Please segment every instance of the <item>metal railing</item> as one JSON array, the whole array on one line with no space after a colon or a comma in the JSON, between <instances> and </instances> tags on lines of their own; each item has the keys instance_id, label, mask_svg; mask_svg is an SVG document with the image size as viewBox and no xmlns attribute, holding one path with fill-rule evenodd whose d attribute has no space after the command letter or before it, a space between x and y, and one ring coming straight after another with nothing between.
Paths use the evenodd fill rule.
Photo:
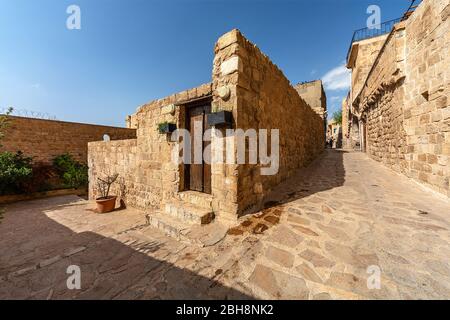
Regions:
<instances>
[{"instance_id":1,"label":"metal railing","mask_svg":"<svg viewBox=\"0 0 450 320\"><path fill-rule=\"evenodd\" d=\"M402 21L402 17L388 21L384 22L371 28L366 27L355 31L353 35L349 50L347 56L347 62L349 57L353 43L356 42L377 37L386 34L390 33L393 29L395 24Z\"/></svg>"}]
</instances>

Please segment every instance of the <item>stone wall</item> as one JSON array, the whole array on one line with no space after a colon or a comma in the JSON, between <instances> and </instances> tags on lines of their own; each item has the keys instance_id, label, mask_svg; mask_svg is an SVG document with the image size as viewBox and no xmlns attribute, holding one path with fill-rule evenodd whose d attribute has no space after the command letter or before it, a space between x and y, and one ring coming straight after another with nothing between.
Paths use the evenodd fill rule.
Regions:
<instances>
[{"instance_id":1,"label":"stone wall","mask_svg":"<svg viewBox=\"0 0 450 320\"><path fill-rule=\"evenodd\" d=\"M399 23L388 37L353 105L361 114L361 118L364 124L367 151L371 157L443 194L450 196L449 186L450 172L450 108L448 98L450 91L450 57L449 53L450 33L450 25L448 17L450 9L449 0L424 0L414 13L407 21Z\"/></svg>"},{"instance_id":2,"label":"stone wall","mask_svg":"<svg viewBox=\"0 0 450 320\"><path fill-rule=\"evenodd\" d=\"M343 132L341 124L337 123L334 119L328 121L327 126L326 140L331 142L331 147L333 148L337 148L339 149L343 147L342 143L343 139Z\"/></svg>"},{"instance_id":3,"label":"stone wall","mask_svg":"<svg viewBox=\"0 0 450 320\"><path fill-rule=\"evenodd\" d=\"M404 122L404 126L407 137L407 160L409 164L409 175L413 178L428 185L437 191L450 196L449 180L450 176L450 41L450 0L424 0L417 10L406 23L406 39L407 47L406 52L405 73Z\"/></svg>"},{"instance_id":4,"label":"stone wall","mask_svg":"<svg viewBox=\"0 0 450 320\"><path fill-rule=\"evenodd\" d=\"M235 72L220 80L224 83L234 83L233 90L238 107L234 109L237 128L245 130L250 129L279 129L280 161L278 174L273 175L261 175L261 165L240 164L237 169L237 202L239 215L254 212L261 209L265 198L274 187L290 176L299 168L306 166L324 150L324 136L323 119L303 100L278 67L254 45L244 38L239 31L235 30L220 38L216 47L217 62L223 64L232 59L237 60ZM216 67L216 73L221 68Z\"/></svg>"},{"instance_id":5,"label":"stone wall","mask_svg":"<svg viewBox=\"0 0 450 320\"><path fill-rule=\"evenodd\" d=\"M383 35L377 37L357 42L353 44L351 50L348 62L347 67L352 69L352 77L351 82L352 92L353 94L349 97L352 102L356 98L356 94L359 93L365 81L370 70L382 47L386 40L387 35Z\"/></svg>"},{"instance_id":6,"label":"stone wall","mask_svg":"<svg viewBox=\"0 0 450 320\"><path fill-rule=\"evenodd\" d=\"M404 81L403 69L405 46L405 37L404 22L396 25L393 33L387 38L385 43L379 56L374 64L370 74L360 94L356 100L359 106L357 108L362 115L361 118L364 124L363 135L363 141L366 141L365 146L365 150L372 158L385 164L398 171L405 172L406 168L405 158L406 148L406 135L403 126L403 104L402 104L404 88L402 85Z\"/></svg>"},{"instance_id":7,"label":"stone wall","mask_svg":"<svg viewBox=\"0 0 450 320\"><path fill-rule=\"evenodd\" d=\"M54 157L65 153L69 153L77 160L86 164L87 160L88 142L102 140L105 134L109 135L112 140L134 138L136 134L135 130L123 128L105 126L58 121L9 116L10 124L1 143L0 151L8 151L13 152L22 151L25 155L33 157L35 162L51 163Z\"/></svg>"},{"instance_id":8,"label":"stone wall","mask_svg":"<svg viewBox=\"0 0 450 320\"><path fill-rule=\"evenodd\" d=\"M344 149L351 148L350 129L350 125L351 125L350 121L351 117L350 118L349 100L349 96L347 96L342 102L342 146Z\"/></svg>"},{"instance_id":9,"label":"stone wall","mask_svg":"<svg viewBox=\"0 0 450 320\"><path fill-rule=\"evenodd\" d=\"M343 143L343 148L351 150L361 151L359 128L359 121L358 116L353 113L355 110L352 106L350 99L350 94L342 101L342 129L343 137L342 135Z\"/></svg>"},{"instance_id":10,"label":"stone wall","mask_svg":"<svg viewBox=\"0 0 450 320\"><path fill-rule=\"evenodd\" d=\"M88 144L88 149L89 161L88 159L90 181L89 186L89 195L91 199L98 197L96 182L98 177L104 178L106 175L119 174L118 183L112 185L111 194L117 195L121 196L121 200L128 204L132 204L138 207L142 199L146 199L146 192L145 183L141 183L142 180L136 175L137 143L137 139L130 139L128 140L92 142ZM144 208L144 205L139 206Z\"/></svg>"},{"instance_id":11,"label":"stone wall","mask_svg":"<svg viewBox=\"0 0 450 320\"><path fill-rule=\"evenodd\" d=\"M239 215L255 211L262 206L265 197L272 188L288 177L298 168L305 166L317 156L324 148L324 138L323 121L300 97L296 91L278 68L236 29L220 37L215 46L215 54L211 83L158 100L140 107L136 113L127 119L127 126L137 128L137 140L110 142L94 142L89 144L89 152L90 198L97 197L95 182L99 176L103 176L109 173L119 173L121 180L112 191L116 194L124 194L123 198L128 205L145 209L158 208L175 200L182 201L186 195L184 188L184 166L175 164L170 160L175 144L167 140L167 136L157 133L157 124L166 121L176 123L178 128L184 128L186 110L192 102L201 99L210 99L212 112L229 111L233 114L233 129L280 129L280 168L278 174L271 176L261 176L260 165L243 165L235 163L211 163L211 208L219 221L236 221ZM220 146L232 146L222 152L227 156L236 159L237 150L236 135L225 137L225 128L216 128L216 133L221 132L223 137L214 133L211 142L211 150L214 155Z\"/></svg>"},{"instance_id":12,"label":"stone wall","mask_svg":"<svg viewBox=\"0 0 450 320\"><path fill-rule=\"evenodd\" d=\"M326 118L327 104L326 95L324 90L323 85L321 80L316 80L314 81L306 82L295 85L294 87L303 100L318 114L324 119Z\"/></svg>"},{"instance_id":13,"label":"stone wall","mask_svg":"<svg viewBox=\"0 0 450 320\"><path fill-rule=\"evenodd\" d=\"M211 84L206 84L199 87L181 92L162 99L155 100L142 106L128 119L137 128L137 139L131 140L108 142L95 142L89 143L89 177L90 181L89 190L90 198L98 197L96 185L97 178L110 174L118 173L122 183L115 184L113 191L116 195L124 193L120 189L126 188L125 193L126 204L140 209L157 208L168 199L174 199L183 187L183 166L178 166L172 162L171 157L174 143L169 141L165 134L160 134L157 130L158 124L166 121L177 124L177 128L184 128L184 109L179 107L175 108L173 113L168 107L175 104L183 105L187 101L211 95Z\"/></svg>"}]
</instances>

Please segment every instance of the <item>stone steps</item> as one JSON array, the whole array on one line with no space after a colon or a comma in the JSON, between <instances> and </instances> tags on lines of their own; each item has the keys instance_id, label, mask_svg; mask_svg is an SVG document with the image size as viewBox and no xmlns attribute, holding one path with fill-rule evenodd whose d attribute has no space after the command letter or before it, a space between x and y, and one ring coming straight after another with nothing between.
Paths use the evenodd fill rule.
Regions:
<instances>
[{"instance_id":1,"label":"stone steps","mask_svg":"<svg viewBox=\"0 0 450 320\"><path fill-rule=\"evenodd\" d=\"M174 199L164 205L161 211L150 213L146 216L149 225L160 230L169 236L183 242L187 242L193 244L201 244L198 239L203 237L206 243L213 241L218 236L203 234L210 229L204 227L214 221L215 216L212 210L212 199L211 195L188 191L179 194L179 200ZM216 227L211 227L212 231ZM220 234L216 232L215 235Z\"/></svg>"},{"instance_id":2,"label":"stone steps","mask_svg":"<svg viewBox=\"0 0 450 320\"><path fill-rule=\"evenodd\" d=\"M178 194L179 199L185 203L205 208L211 208L212 206L212 202L213 200L212 195L194 191L183 191Z\"/></svg>"},{"instance_id":3,"label":"stone steps","mask_svg":"<svg viewBox=\"0 0 450 320\"><path fill-rule=\"evenodd\" d=\"M187 224L179 219L165 213L158 212L154 212L146 215L147 223L152 227L156 228L171 237L181 242L202 247L212 246L220 241L225 237L228 227L222 224L216 222L205 225L195 224Z\"/></svg>"},{"instance_id":4,"label":"stone steps","mask_svg":"<svg viewBox=\"0 0 450 320\"><path fill-rule=\"evenodd\" d=\"M189 232L189 225L187 225L178 219L169 215L159 212L154 212L146 215L147 223L151 226L160 230L167 235L180 241L187 242L191 242L186 238L185 234Z\"/></svg>"},{"instance_id":5,"label":"stone steps","mask_svg":"<svg viewBox=\"0 0 450 320\"><path fill-rule=\"evenodd\" d=\"M207 208L180 201L175 200L165 204L164 211L166 214L178 219L183 222L188 224L192 224L203 225L211 223L214 219L214 214L211 208Z\"/></svg>"}]
</instances>

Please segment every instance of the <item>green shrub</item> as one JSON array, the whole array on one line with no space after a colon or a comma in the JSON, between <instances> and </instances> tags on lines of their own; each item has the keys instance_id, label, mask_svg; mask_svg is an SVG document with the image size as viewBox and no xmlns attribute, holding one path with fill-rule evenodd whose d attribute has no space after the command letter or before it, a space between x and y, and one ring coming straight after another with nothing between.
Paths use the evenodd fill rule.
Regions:
<instances>
[{"instance_id":1,"label":"green shrub","mask_svg":"<svg viewBox=\"0 0 450 320\"><path fill-rule=\"evenodd\" d=\"M72 167L74 166L75 161L71 155L67 153L58 156L53 159L53 166L62 174L67 171Z\"/></svg>"},{"instance_id":2,"label":"green shrub","mask_svg":"<svg viewBox=\"0 0 450 320\"><path fill-rule=\"evenodd\" d=\"M73 188L78 188L87 186L88 182L88 169L86 165L81 164L73 159L74 158L68 153L58 156L53 160L53 164L55 168L56 168L66 187Z\"/></svg>"},{"instance_id":3,"label":"green shrub","mask_svg":"<svg viewBox=\"0 0 450 320\"><path fill-rule=\"evenodd\" d=\"M32 174L32 158L24 156L22 152L18 152L14 154L10 152L2 152L0 155L0 194L6 194L23 193L26 182L31 178Z\"/></svg>"},{"instance_id":4,"label":"green shrub","mask_svg":"<svg viewBox=\"0 0 450 320\"><path fill-rule=\"evenodd\" d=\"M9 125L9 120L8 116L13 112L13 108L9 107L4 115L0 115L0 143L2 139L4 137L5 131ZM1 147L1 142L0 145Z\"/></svg>"},{"instance_id":5,"label":"green shrub","mask_svg":"<svg viewBox=\"0 0 450 320\"><path fill-rule=\"evenodd\" d=\"M40 162L36 162L38 163L33 163L32 174L31 178L24 187L24 191L27 193L43 192L58 189L64 188L63 182L54 166L52 165Z\"/></svg>"},{"instance_id":6,"label":"green shrub","mask_svg":"<svg viewBox=\"0 0 450 320\"><path fill-rule=\"evenodd\" d=\"M333 113L333 120L338 124L342 125L342 110L340 110Z\"/></svg>"},{"instance_id":7,"label":"green shrub","mask_svg":"<svg viewBox=\"0 0 450 320\"><path fill-rule=\"evenodd\" d=\"M8 116L13 112L13 108L9 108L7 109L5 114L0 114L0 140L5 136L5 132L9 125L9 120ZM1 147L1 143L0 145Z\"/></svg>"}]
</instances>

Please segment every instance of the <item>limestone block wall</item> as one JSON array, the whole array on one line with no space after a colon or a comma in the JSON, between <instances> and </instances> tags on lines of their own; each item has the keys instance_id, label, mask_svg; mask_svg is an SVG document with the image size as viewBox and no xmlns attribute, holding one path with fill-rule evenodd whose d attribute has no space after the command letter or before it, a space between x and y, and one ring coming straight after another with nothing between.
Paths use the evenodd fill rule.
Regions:
<instances>
[{"instance_id":1,"label":"limestone block wall","mask_svg":"<svg viewBox=\"0 0 450 320\"><path fill-rule=\"evenodd\" d=\"M396 25L394 32L389 35L384 46L373 67L360 95L357 100L361 99L359 109L362 114L361 118L365 124L364 137L363 138L366 142L366 151L372 158L385 164L400 172L406 172L407 166L405 159L406 149L406 133L403 127L403 103L404 86L402 86L404 81L405 39L405 32L404 23Z\"/></svg>"},{"instance_id":2,"label":"limestone block wall","mask_svg":"<svg viewBox=\"0 0 450 320\"><path fill-rule=\"evenodd\" d=\"M351 120L349 108L349 97L346 98L342 100L342 136L343 134L342 140L343 148L351 148L350 135L350 120Z\"/></svg>"},{"instance_id":3,"label":"limestone block wall","mask_svg":"<svg viewBox=\"0 0 450 320\"><path fill-rule=\"evenodd\" d=\"M0 151L8 151L13 152L22 151L25 155L33 157L35 162L51 163L54 157L65 153L69 153L77 160L83 163L87 163L88 142L95 141L102 141L105 134L109 135L111 140L135 138L137 132L132 129L86 124L58 121L9 116L10 124L1 143Z\"/></svg>"},{"instance_id":4,"label":"limestone block wall","mask_svg":"<svg viewBox=\"0 0 450 320\"><path fill-rule=\"evenodd\" d=\"M352 69L352 75L351 84L353 93L357 94L361 89L373 64L379 53L381 48L385 42L387 37L386 34L378 37L357 42L353 44L352 49L351 55L349 60L348 67ZM356 94L350 97L352 102L356 98Z\"/></svg>"},{"instance_id":5,"label":"limestone block wall","mask_svg":"<svg viewBox=\"0 0 450 320\"><path fill-rule=\"evenodd\" d=\"M450 0L424 0L416 11L406 23L406 63L405 68L404 127L407 134L407 159L409 163L409 176L450 197L449 181L450 177L450 41Z\"/></svg>"},{"instance_id":6,"label":"limestone block wall","mask_svg":"<svg viewBox=\"0 0 450 320\"><path fill-rule=\"evenodd\" d=\"M171 160L172 153L175 143L170 141L167 135L161 134L157 131L158 124L166 121L177 124L177 128L185 128L185 110L182 106L184 102L204 97L211 94L211 84L206 84L201 86L172 95L168 97L151 102L139 108L135 115L137 126L137 160L136 167L139 183L145 185L146 192L144 197L151 202L143 204L147 207L152 206L158 206L169 199L175 199L178 193L183 189L184 183L183 165L178 165ZM172 113L168 112L165 108L171 105L181 105Z\"/></svg>"},{"instance_id":7,"label":"limestone block wall","mask_svg":"<svg viewBox=\"0 0 450 320\"><path fill-rule=\"evenodd\" d=\"M300 83L294 86L294 87L303 100L318 114L323 118L326 118L327 104L326 95L324 90L323 85L321 80L316 80L310 82Z\"/></svg>"},{"instance_id":8,"label":"limestone block wall","mask_svg":"<svg viewBox=\"0 0 450 320\"><path fill-rule=\"evenodd\" d=\"M90 198L97 198L96 182L98 178L112 173L118 173L122 184L115 184L114 194L118 194L124 184L126 191L126 204L140 209L156 208L169 199L175 199L181 190L184 183L183 166L176 165L171 158L174 143L169 140L165 134L160 134L157 130L158 124L164 122L176 123L178 128L184 128L184 107L176 107L173 113L169 112L164 108L173 104L182 104L187 101L211 95L211 84L206 84L201 86L175 94L162 99L155 100L140 107L135 114L131 116L131 121L137 129L137 138L133 140L110 142L95 142L89 144L89 190Z\"/></svg>"},{"instance_id":9,"label":"limestone block wall","mask_svg":"<svg viewBox=\"0 0 450 320\"><path fill-rule=\"evenodd\" d=\"M212 162L211 167L211 189L212 209L219 221L235 221L241 214L255 211L260 208L265 197L272 188L288 177L297 169L306 165L316 157L324 148L324 138L323 119L303 100L278 68L236 29L220 37L216 44L211 83L158 100L140 107L136 113L127 119L127 126L137 128L137 139L113 142L94 142L89 144L90 198L97 197L95 183L98 177L111 173L119 173L122 180L114 189L115 194L121 194L121 189L125 189L124 197L127 205L144 209L155 208L174 200L181 200L184 184L184 166L176 164L170 159L176 144L167 140L167 136L157 133L157 124L165 121L177 123L178 128L184 128L186 112L190 102L204 98L210 99L212 112L225 110L233 113L233 122L232 129L280 129L280 168L277 174L270 176L261 176L260 165L248 164L238 164L234 162ZM212 155L222 146L229 146L222 151L225 159L236 160L237 148L237 135L226 136L226 128L215 128L216 132L211 139Z\"/></svg>"},{"instance_id":10,"label":"limestone block wall","mask_svg":"<svg viewBox=\"0 0 450 320\"><path fill-rule=\"evenodd\" d=\"M118 183L113 184L111 190L110 194L120 196L123 201L127 204L134 204L138 206L141 202L141 199L146 199L145 189L145 185L141 184L136 174L137 139L124 140L105 142L90 142L88 148L89 159L88 161L90 182L89 185L89 197L92 199L99 197L96 186L97 178L99 177L103 178L108 175L119 174Z\"/></svg>"},{"instance_id":11,"label":"limestone block wall","mask_svg":"<svg viewBox=\"0 0 450 320\"><path fill-rule=\"evenodd\" d=\"M254 212L260 209L263 204L264 199L273 188L294 173L296 169L306 166L324 150L324 134L323 119L303 100L278 67L252 43L245 39L239 31L235 30L220 39L218 43L220 60L225 62L236 58L236 71L221 82L236 84L232 90L235 95L233 103L237 103L237 107L233 108L235 115L236 127L244 130L251 129L279 129L280 161L278 174L265 176L261 174L261 165L243 164L238 165L237 172L237 196L238 214L244 214Z\"/></svg>"},{"instance_id":12,"label":"limestone block wall","mask_svg":"<svg viewBox=\"0 0 450 320\"><path fill-rule=\"evenodd\" d=\"M450 33L450 25L448 17L450 9L449 0L424 0L414 13L408 20L397 25L386 41L361 91L355 101L354 106L361 110L361 118L365 124L366 130L367 152L371 157L443 194L450 196L449 186L450 172L450 104L448 100L450 89L450 57L449 53Z\"/></svg>"},{"instance_id":13,"label":"limestone block wall","mask_svg":"<svg viewBox=\"0 0 450 320\"><path fill-rule=\"evenodd\" d=\"M232 30L219 38L214 47L215 55L213 63L212 78L213 78L212 87L212 112L225 111L223 110L232 112L234 125L231 129L236 129L238 126L238 119L242 116L238 111L238 106L241 100L239 96L240 80L239 75L243 68L242 62L237 54L243 50L239 45L238 40L243 38L238 30ZM237 219L239 210L238 187L239 165L225 161L222 163L216 163L211 166L212 177L211 177L213 201L213 208L218 214L219 219L230 221L234 221ZM225 129L221 128L217 128L221 133L224 138L221 138L214 135L211 142L212 152L215 153L219 145L224 146L229 145L228 149L223 148L223 159L235 159L237 154L235 136L226 137ZM227 87L230 91L230 96L226 99L222 99L219 94L219 91Z\"/></svg>"}]
</instances>

